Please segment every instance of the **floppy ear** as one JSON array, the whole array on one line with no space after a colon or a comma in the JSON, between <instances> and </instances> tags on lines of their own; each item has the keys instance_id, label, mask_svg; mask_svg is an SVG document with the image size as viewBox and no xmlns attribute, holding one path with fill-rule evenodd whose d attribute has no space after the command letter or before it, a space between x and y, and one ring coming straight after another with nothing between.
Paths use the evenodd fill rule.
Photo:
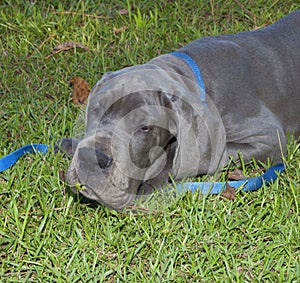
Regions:
<instances>
[{"instance_id":1,"label":"floppy ear","mask_svg":"<svg viewBox=\"0 0 300 283\"><path fill-rule=\"evenodd\" d=\"M172 120L170 126L171 133L177 138L177 144L173 161L172 176L176 179L180 179L187 177L197 176L203 174L210 174L214 173L221 167L225 165L228 160L226 149L226 139L225 130L220 115L212 102L207 96L207 104L203 104L194 94L193 97L177 97L179 98L169 97L172 104Z\"/></svg>"}]
</instances>

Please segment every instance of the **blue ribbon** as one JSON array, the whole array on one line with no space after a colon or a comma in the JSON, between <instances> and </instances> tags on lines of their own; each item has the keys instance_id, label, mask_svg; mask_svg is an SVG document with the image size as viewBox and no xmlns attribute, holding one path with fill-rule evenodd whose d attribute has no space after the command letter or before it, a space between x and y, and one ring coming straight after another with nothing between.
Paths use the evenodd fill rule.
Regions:
<instances>
[{"instance_id":1,"label":"blue ribbon","mask_svg":"<svg viewBox=\"0 0 300 283\"><path fill-rule=\"evenodd\" d=\"M16 163L18 159L27 153L31 153L40 152L43 154L46 154L48 150L48 146L44 144L29 144L31 145L26 145L13 152L6 156L1 158L0 161L0 172L1 172L9 168Z\"/></svg>"},{"instance_id":2,"label":"blue ribbon","mask_svg":"<svg viewBox=\"0 0 300 283\"><path fill-rule=\"evenodd\" d=\"M200 71L199 67L195 61L188 55L184 53L176 51L169 54L177 57L185 61L189 66L193 72L197 80L198 84L200 88L200 98L203 104L207 104L206 99L206 94L205 85Z\"/></svg>"},{"instance_id":3,"label":"blue ribbon","mask_svg":"<svg viewBox=\"0 0 300 283\"><path fill-rule=\"evenodd\" d=\"M283 163L279 163L276 165L271 167L262 175L257 177L249 178L237 181L231 181L227 182L228 185L236 189L242 188L240 189L245 192L254 191L260 188L264 183L267 185L276 180L279 174L284 171L285 167ZM35 153L39 152L43 154L46 154L48 150L48 145L42 144L30 144L22 147L8 155L0 159L0 172L1 172L9 168L16 163L18 159L27 153ZM187 191L193 191L191 192L199 191L203 194L218 194L224 190L226 186L226 182L188 182L181 184L177 184L177 188L179 193L183 193Z\"/></svg>"},{"instance_id":4,"label":"blue ribbon","mask_svg":"<svg viewBox=\"0 0 300 283\"><path fill-rule=\"evenodd\" d=\"M191 192L199 191L203 194L218 194L225 190L226 186L226 182L230 187L232 187L237 190L237 189L241 188L241 190L245 192L254 191L262 187L264 183L268 185L277 179L278 175L284 171L285 167L283 163L278 163L278 164L269 168L265 173L260 176L241 180L237 181L221 182L188 182L181 184L177 184L177 188L180 193L183 193L187 191L193 191Z\"/></svg>"}]
</instances>

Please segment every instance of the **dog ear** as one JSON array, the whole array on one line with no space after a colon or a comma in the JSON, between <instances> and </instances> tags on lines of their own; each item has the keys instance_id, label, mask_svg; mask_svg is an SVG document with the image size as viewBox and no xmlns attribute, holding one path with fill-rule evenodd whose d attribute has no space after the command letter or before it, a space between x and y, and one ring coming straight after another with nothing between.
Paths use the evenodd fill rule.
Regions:
<instances>
[{"instance_id":1,"label":"dog ear","mask_svg":"<svg viewBox=\"0 0 300 283\"><path fill-rule=\"evenodd\" d=\"M203 174L211 174L215 172L221 167L225 165L227 161L226 140L225 130L220 116L215 108L213 103L209 100L207 104L203 104L199 99L194 99L195 95L192 98L173 95L168 98L172 106L171 119L170 126L171 134L175 136L177 140L175 152L173 160L172 175L175 179L180 179L189 176L197 176Z\"/></svg>"}]
</instances>

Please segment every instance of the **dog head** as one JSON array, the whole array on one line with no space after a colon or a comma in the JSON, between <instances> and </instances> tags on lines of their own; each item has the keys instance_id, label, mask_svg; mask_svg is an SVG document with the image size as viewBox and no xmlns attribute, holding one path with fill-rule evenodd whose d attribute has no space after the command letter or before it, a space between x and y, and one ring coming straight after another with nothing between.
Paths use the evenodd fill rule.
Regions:
<instances>
[{"instance_id":1,"label":"dog head","mask_svg":"<svg viewBox=\"0 0 300 283\"><path fill-rule=\"evenodd\" d=\"M68 139L64 147L74 147L72 161L67 173L67 180L74 191L79 190L82 195L114 209L121 209L131 204L139 196L151 193L155 187L159 187L168 180L169 173L176 179L214 172L225 163L225 131L219 115L210 100L206 106L202 104L198 97L199 87L191 80L172 72L168 72L154 65L147 64L134 67L126 68L120 71L106 74L93 88L89 97L86 114L85 134L82 140L76 140ZM75 185L81 183L80 187Z\"/></svg>"}]
</instances>

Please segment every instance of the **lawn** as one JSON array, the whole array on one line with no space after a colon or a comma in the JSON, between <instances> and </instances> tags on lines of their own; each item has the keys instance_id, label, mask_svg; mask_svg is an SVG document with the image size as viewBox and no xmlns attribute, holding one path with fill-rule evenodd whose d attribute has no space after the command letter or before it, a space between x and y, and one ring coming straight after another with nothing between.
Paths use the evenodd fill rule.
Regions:
<instances>
[{"instance_id":1,"label":"lawn","mask_svg":"<svg viewBox=\"0 0 300 283\"><path fill-rule=\"evenodd\" d=\"M287 169L273 185L252 193L238 193L233 201L217 196L204 196L188 193L178 200L165 207L149 211L117 212L101 206L93 207L81 203L69 193L63 175L70 161L52 150L46 155L29 155L19 160L16 165L0 174L0 282L300 282L300 144L290 137L286 161ZM0 158L25 144L42 143L53 145L60 137L68 137L80 134L77 121L83 109L71 101L72 89L69 85L70 78L77 76L84 78L91 86L99 80L104 72L135 64L143 63L155 56L172 51L198 37L257 29L272 23L300 6L296 1L248 1L244 0L208 1L106 1L19 1L1 0L0 5ZM53 48L64 42L78 42L89 50L78 47L51 54ZM251 172L256 163L246 164L246 171Z\"/></svg>"}]
</instances>

